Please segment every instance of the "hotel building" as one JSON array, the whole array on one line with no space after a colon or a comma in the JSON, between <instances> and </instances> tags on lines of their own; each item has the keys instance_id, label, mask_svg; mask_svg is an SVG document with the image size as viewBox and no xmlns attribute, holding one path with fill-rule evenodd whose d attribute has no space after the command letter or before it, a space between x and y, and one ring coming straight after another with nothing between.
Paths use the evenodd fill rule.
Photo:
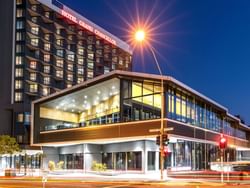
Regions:
<instances>
[{"instance_id":1,"label":"hotel building","mask_svg":"<svg viewBox=\"0 0 250 188\"><path fill-rule=\"evenodd\" d=\"M122 70L131 71L131 53L130 46L113 35L66 6L55 0L8 0L6 1L0 1L0 38L1 66L0 73L2 77L0 81L0 120L1 124L0 129L0 134L8 134L14 136L22 147L28 149L30 130L30 119L31 101L51 94L109 72L113 70Z\"/></svg>"},{"instance_id":2,"label":"hotel building","mask_svg":"<svg viewBox=\"0 0 250 188\"><path fill-rule=\"evenodd\" d=\"M220 161L220 151L218 144L222 133L229 143L224 153L224 161L245 160L249 158L249 144L250 128L245 125L237 118L229 113L228 109L182 83L171 77L123 71L117 70L87 81L44 98L36 100L32 104L31 144L42 148L46 156L43 163L46 169L49 160L57 162L64 161L64 169L71 169L90 170L94 161L106 164L108 169L117 170L122 170L127 172L134 171L145 173L159 170L159 148L156 144L157 133L148 130L160 128L162 105L164 110L164 127L173 127L173 131L168 132L169 138L168 155L165 159L164 165L172 170L200 170L209 169L212 162ZM164 90L164 103L161 105L161 80L163 80Z\"/></svg>"}]
</instances>

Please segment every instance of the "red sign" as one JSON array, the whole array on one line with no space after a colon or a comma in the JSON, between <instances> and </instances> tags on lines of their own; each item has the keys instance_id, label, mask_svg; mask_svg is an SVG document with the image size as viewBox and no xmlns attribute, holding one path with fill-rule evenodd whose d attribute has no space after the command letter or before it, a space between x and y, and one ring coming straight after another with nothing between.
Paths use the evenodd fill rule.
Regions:
<instances>
[{"instance_id":1,"label":"red sign","mask_svg":"<svg viewBox=\"0 0 250 188\"><path fill-rule=\"evenodd\" d=\"M73 22L80 25L83 28L93 33L94 33L101 38L102 38L114 45L117 45L116 41L109 36L105 34L97 29L96 29L92 26L83 21L84 20L76 19L78 18L69 13L63 10L61 10L61 14L65 17L72 21Z\"/></svg>"}]
</instances>

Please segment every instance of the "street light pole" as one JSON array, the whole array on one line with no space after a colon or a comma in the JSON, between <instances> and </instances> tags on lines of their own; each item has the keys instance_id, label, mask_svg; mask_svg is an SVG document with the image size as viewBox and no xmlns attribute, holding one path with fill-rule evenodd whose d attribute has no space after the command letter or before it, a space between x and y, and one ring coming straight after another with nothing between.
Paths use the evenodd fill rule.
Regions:
<instances>
[{"instance_id":1,"label":"street light pole","mask_svg":"<svg viewBox=\"0 0 250 188\"><path fill-rule=\"evenodd\" d=\"M155 54L154 50L152 46L149 46L149 48L152 54L156 64L159 72L161 76L161 115L160 138L160 168L161 176L161 180L163 180L163 176L164 162L164 152L163 154L164 148L163 142L164 126L164 120L163 122L164 118L164 85L162 72L159 64Z\"/></svg>"},{"instance_id":2,"label":"street light pole","mask_svg":"<svg viewBox=\"0 0 250 188\"><path fill-rule=\"evenodd\" d=\"M154 49L153 47L149 45L149 48L153 56L155 62L157 66L157 68L161 76L161 118L160 135L160 166L161 176L161 180L163 180L163 170L164 152L163 154L164 148L163 142L164 128L164 121L163 123L164 115L164 88L163 77L161 69L155 54ZM139 30L135 33L135 37L136 41L141 42L145 40L146 36L145 32L143 30Z\"/></svg>"}]
</instances>

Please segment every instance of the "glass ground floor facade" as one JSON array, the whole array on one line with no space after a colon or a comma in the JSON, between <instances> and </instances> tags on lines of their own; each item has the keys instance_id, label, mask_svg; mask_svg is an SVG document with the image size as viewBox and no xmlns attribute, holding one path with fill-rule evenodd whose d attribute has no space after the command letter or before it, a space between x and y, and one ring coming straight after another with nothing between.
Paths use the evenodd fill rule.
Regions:
<instances>
[{"instance_id":1,"label":"glass ground floor facade","mask_svg":"<svg viewBox=\"0 0 250 188\"><path fill-rule=\"evenodd\" d=\"M81 144L69 146L53 147L43 147L43 155L39 154L33 155L20 155L12 156L12 162L9 156L0 157L2 168L19 168L25 168L25 161L27 161L27 168L38 169L40 168L47 169L49 161L53 161L56 164L63 161L62 169L66 169L87 170L87 171L92 170L92 166L94 162L106 164L108 170L123 171L139 171L143 172L158 171L160 168L160 157L159 146L156 145L154 140L138 140L140 141L135 141L107 144ZM189 170L209 170L211 162L220 162L220 151L217 145L213 143L205 143L175 138L171 138L168 147L168 154L164 159L164 168L172 171ZM243 159L242 156L244 155L243 151L238 151L232 148L229 148L224 151L224 161L229 162Z\"/></svg>"},{"instance_id":2,"label":"glass ground floor facade","mask_svg":"<svg viewBox=\"0 0 250 188\"><path fill-rule=\"evenodd\" d=\"M106 164L108 170L127 171L157 171L160 167L160 157L159 148L153 140L139 140L141 141L125 142L110 144L83 144L71 146L59 147L45 147L42 154L40 153L32 155L13 155L11 160L11 156L2 156L0 159L1 169L8 168L25 168L33 169L48 168L48 162L53 160L56 164L62 160L63 164L62 169L92 170L92 166L94 161L99 163ZM218 146L212 143L205 143L185 140L181 139L171 138L171 142L168 146L168 154L164 159L164 168L174 171L185 170L209 170L211 162L220 162L220 156L221 154ZM232 148L228 148L223 152L225 162L240 160L249 159L245 153Z\"/></svg>"}]
</instances>

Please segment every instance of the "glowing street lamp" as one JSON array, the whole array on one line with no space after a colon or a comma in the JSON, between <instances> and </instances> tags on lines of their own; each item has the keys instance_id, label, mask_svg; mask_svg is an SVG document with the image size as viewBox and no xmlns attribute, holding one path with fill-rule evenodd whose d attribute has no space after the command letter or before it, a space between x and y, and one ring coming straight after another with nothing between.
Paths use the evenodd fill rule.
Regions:
<instances>
[{"instance_id":1,"label":"glowing street lamp","mask_svg":"<svg viewBox=\"0 0 250 188\"><path fill-rule=\"evenodd\" d=\"M153 47L150 45L148 45L150 50L152 54L156 64L159 72L161 76L161 119L160 136L160 154L161 152L160 161L160 165L161 177L161 181L163 178L163 173L164 151L163 137L164 133L164 121L163 123L164 115L164 92L163 77L161 69L155 54ZM143 41L147 42L145 41L146 37L146 32L144 30L140 29L135 32L135 40L138 42L142 43Z\"/></svg>"},{"instance_id":2,"label":"glowing street lamp","mask_svg":"<svg viewBox=\"0 0 250 188\"><path fill-rule=\"evenodd\" d=\"M145 40L145 34L144 30L138 30L137 32L136 30L135 36L135 40L139 42L141 42Z\"/></svg>"}]
</instances>

